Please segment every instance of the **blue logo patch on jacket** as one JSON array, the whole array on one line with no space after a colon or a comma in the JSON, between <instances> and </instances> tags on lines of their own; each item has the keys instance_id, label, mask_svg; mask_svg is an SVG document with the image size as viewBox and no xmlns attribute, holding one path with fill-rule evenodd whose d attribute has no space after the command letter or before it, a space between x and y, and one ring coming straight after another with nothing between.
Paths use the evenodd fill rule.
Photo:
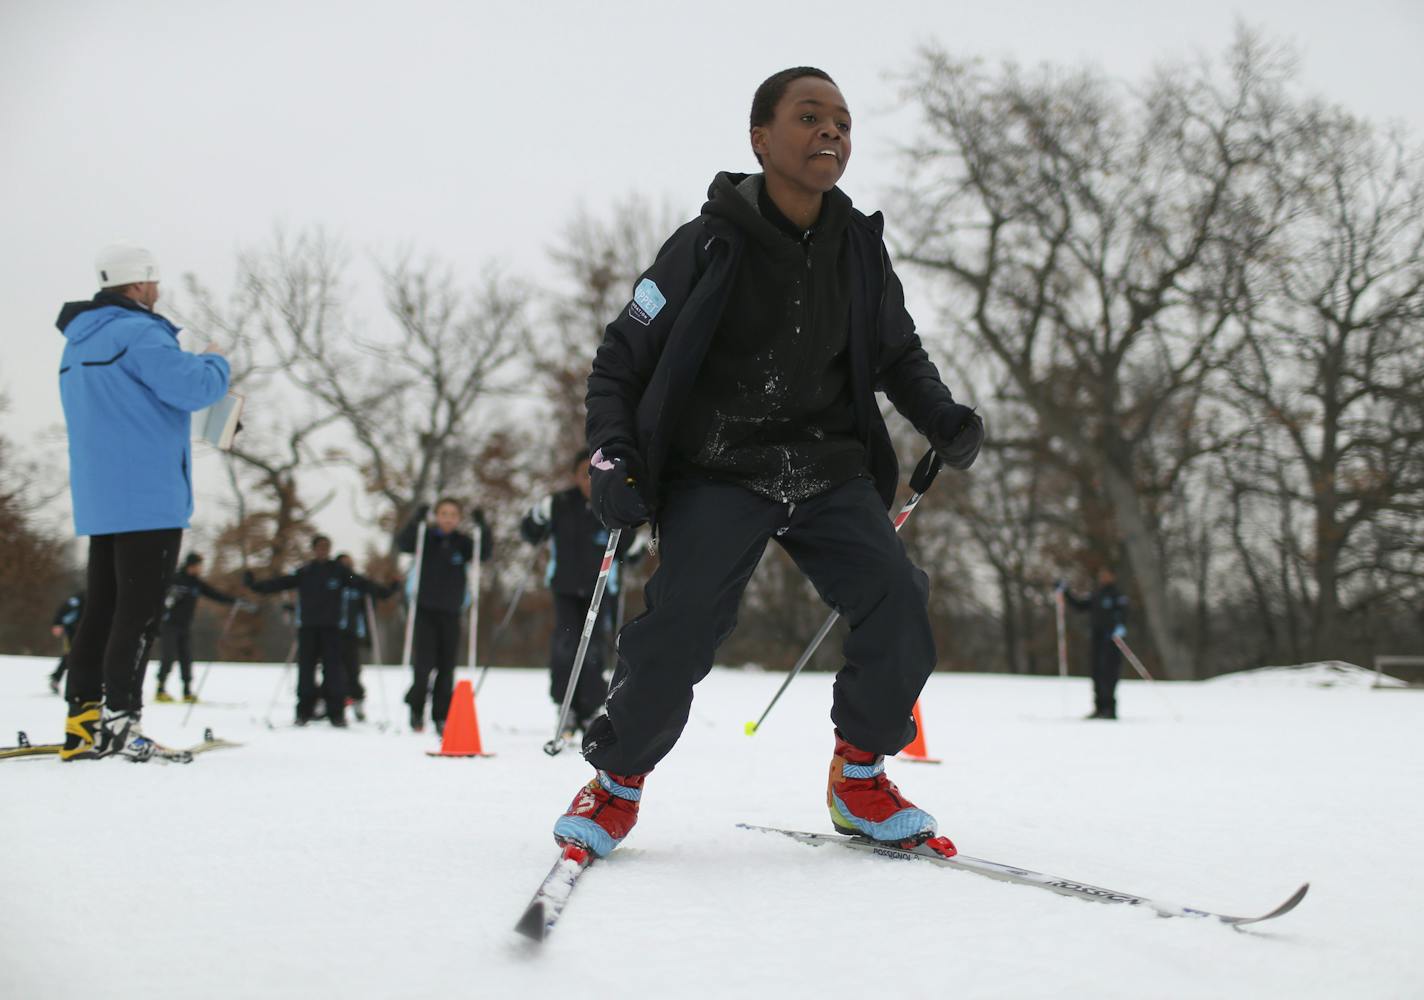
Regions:
<instances>
[{"instance_id":1,"label":"blue logo patch on jacket","mask_svg":"<svg viewBox=\"0 0 1424 1000\"><path fill-rule=\"evenodd\" d=\"M666 304L666 299L656 284L650 278L643 278L636 287L628 311L630 317L644 326L648 326Z\"/></svg>"}]
</instances>

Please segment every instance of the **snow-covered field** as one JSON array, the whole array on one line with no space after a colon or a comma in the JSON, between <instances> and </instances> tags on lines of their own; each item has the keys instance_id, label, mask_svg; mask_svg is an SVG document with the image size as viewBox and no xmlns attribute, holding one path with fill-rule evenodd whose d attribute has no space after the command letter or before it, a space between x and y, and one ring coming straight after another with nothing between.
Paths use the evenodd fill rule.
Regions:
<instances>
[{"instance_id":1,"label":"snow-covered field","mask_svg":"<svg viewBox=\"0 0 1424 1000\"><path fill-rule=\"evenodd\" d=\"M173 745L197 741L205 725L245 746L204 755L190 766L97 762L62 765L51 758L0 761L0 998L61 998L564 997L1424 997L1424 692L1226 682L1158 687L1123 681L1120 724L1084 722L1088 681L936 674L922 699L929 747L944 765L892 763L891 774L967 853L1221 912L1265 912L1306 879L1313 890L1297 911L1251 932L1086 902L924 865L904 865L735 829L737 821L824 831L830 677L801 677L754 739L741 730L765 705L781 676L719 669L701 686L685 739L649 780L641 824L613 858L588 872L551 938L540 948L510 930L556 853L547 829L590 772L574 751L552 759L540 751L553 717L541 672L496 671L478 705L488 759L430 759L435 737L366 726L268 729L262 721L278 681L276 667L217 667L186 729L181 705L150 705L145 729ZM0 656L0 742L23 727L36 742L58 739L63 705L44 690L48 660ZM382 679L394 713L405 678L367 668L366 681L378 720Z\"/></svg>"}]
</instances>

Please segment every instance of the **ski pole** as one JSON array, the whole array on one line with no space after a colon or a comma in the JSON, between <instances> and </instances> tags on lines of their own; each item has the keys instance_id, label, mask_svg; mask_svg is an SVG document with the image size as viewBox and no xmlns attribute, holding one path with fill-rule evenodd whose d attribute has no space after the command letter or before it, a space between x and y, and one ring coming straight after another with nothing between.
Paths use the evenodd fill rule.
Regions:
<instances>
[{"instance_id":1,"label":"ski pole","mask_svg":"<svg viewBox=\"0 0 1424 1000\"><path fill-rule=\"evenodd\" d=\"M285 680L287 673L293 662L296 654L298 642L297 637L294 635L280 675L278 684L274 692L266 717L267 728L272 728L272 715L283 690L285 686Z\"/></svg>"},{"instance_id":2,"label":"ski pole","mask_svg":"<svg viewBox=\"0 0 1424 1000\"><path fill-rule=\"evenodd\" d=\"M474 689L475 696L478 697L492 664L493 653L511 620L533 576L534 568L532 562L527 569L490 641L489 649L491 662L487 662L480 670Z\"/></svg>"},{"instance_id":3,"label":"ski pole","mask_svg":"<svg viewBox=\"0 0 1424 1000\"><path fill-rule=\"evenodd\" d=\"M559 754L564 748L564 727L597 618L608 577L616 555L621 529L615 529L610 532L608 541L572 668L567 684L553 738L544 745L543 750L551 756Z\"/></svg>"},{"instance_id":4,"label":"ski pole","mask_svg":"<svg viewBox=\"0 0 1424 1000\"><path fill-rule=\"evenodd\" d=\"M1066 600L1063 589L1055 589L1055 610L1057 634L1057 657L1060 680L1066 681L1068 675L1067 666L1067 645L1065 616ZM1060 684L1060 714L1067 714L1066 700L1067 694L1066 684Z\"/></svg>"},{"instance_id":5,"label":"ski pole","mask_svg":"<svg viewBox=\"0 0 1424 1000\"><path fill-rule=\"evenodd\" d=\"M383 673L384 660L381 648L380 639L372 598L369 594L364 594L364 602L368 625L372 641L378 685L380 692L383 721L382 725L386 727L390 725L390 714Z\"/></svg>"},{"instance_id":6,"label":"ski pole","mask_svg":"<svg viewBox=\"0 0 1424 1000\"><path fill-rule=\"evenodd\" d=\"M471 589L468 646L468 667L472 671L476 668L477 658L477 636L481 567L480 560L482 545L482 529L476 524L474 535L474 550L472 571L473 583L469 585Z\"/></svg>"},{"instance_id":7,"label":"ski pole","mask_svg":"<svg viewBox=\"0 0 1424 1000\"><path fill-rule=\"evenodd\" d=\"M426 523L423 518L418 530L416 549L412 570L415 582L412 592L406 623L402 659L401 666L407 668L412 666L412 653L415 623L421 580L423 553L426 537Z\"/></svg>"},{"instance_id":8,"label":"ski pole","mask_svg":"<svg viewBox=\"0 0 1424 1000\"><path fill-rule=\"evenodd\" d=\"M185 727L197 702L201 697L207 678L213 665L213 660L209 660L200 676L195 695L194 700L189 702L183 718L180 725ZM219 646L229 629L242 602L235 600L215 641L215 647Z\"/></svg>"},{"instance_id":9,"label":"ski pole","mask_svg":"<svg viewBox=\"0 0 1424 1000\"><path fill-rule=\"evenodd\" d=\"M925 453L912 474L910 482L912 494L894 519L894 529L897 533L918 504L941 468L941 460L932 448ZM758 720L746 722L744 729L748 736L755 735L777 702L795 678L802 670L840 617L839 611L832 611L779 688Z\"/></svg>"},{"instance_id":10,"label":"ski pole","mask_svg":"<svg viewBox=\"0 0 1424 1000\"><path fill-rule=\"evenodd\" d=\"M1164 706L1177 722L1182 722L1181 716L1156 686L1155 679L1150 674L1122 637L1114 634L1112 640L1119 650L1123 653L1137 673L1141 676L1158 695Z\"/></svg>"}]
</instances>

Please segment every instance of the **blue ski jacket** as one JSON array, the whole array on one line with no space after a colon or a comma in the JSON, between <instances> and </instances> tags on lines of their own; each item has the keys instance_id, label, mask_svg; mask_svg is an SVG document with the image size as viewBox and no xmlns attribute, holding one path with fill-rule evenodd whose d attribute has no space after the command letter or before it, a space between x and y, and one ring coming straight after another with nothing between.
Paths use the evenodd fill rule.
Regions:
<instances>
[{"instance_id":1,"label":"blue ski jacket","mask_svg":"<svg viewBox=\"0 0 1424 1000\"><path fill-rule=\"evenodd\" d=\"M178 346L176 326L121 295L101 291L92 301L66 303L56 324L67 340L59 370L60 392L68 430L71 494L77 535L93 535L188 527L192 509L190 414L223 398L229 385L229 365L222 356L186 353Z\"/></svg>"}]
</instances>

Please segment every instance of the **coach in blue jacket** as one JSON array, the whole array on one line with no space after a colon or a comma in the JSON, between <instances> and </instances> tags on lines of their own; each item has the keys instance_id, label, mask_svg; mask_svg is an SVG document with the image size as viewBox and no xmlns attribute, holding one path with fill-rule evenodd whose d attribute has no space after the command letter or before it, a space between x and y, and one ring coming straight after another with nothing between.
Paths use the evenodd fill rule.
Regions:
<instances>
[{"instance_id":1,"label":"coach in blue jacket","mask_svg":"<svg viewBox=\"0 0 1424 1000\"><path fill-rule=\"evenodd\" d=\"M165 589L174 572L182 535L193 509L190 414L223 398L229 383L229 363L215 352L191 355L178 346L176 326L152 311L158 297L159 267L150 251L121 243L101 250L95 263L101 289L92 300L66 303L56 323L67 341L59 368L60 391L68 430L71 492L77 534L90 536L87 581L88 602L70 652L64 760L118 755L146 761L160 748L143 736L139 727L143 673L162 612Z\"/></svg>"}]
</instances>

